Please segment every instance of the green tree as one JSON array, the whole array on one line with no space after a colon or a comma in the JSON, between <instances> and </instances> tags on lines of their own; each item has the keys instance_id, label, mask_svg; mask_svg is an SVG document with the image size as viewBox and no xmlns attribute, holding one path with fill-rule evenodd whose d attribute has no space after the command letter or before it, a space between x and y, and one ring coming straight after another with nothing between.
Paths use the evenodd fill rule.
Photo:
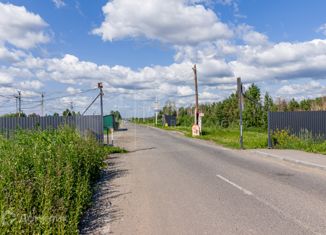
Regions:
<instances>
[{"instance_id":1,"label":"green tree","mask_svg":"<svg viewBox=\"0 0 326 235\"><path fill-rule=\"evenodd\" d=\"M243 119L246 127L259 127L263 125L262 116L263 112L262 111L261 99L261 95L259 87L254 84L252 84L245 93L245 100L244 104L245 106L243 114Z\"/></svg>"},{"instance_id":2,"label":"green tree","mask_svg":"<svg viewBox=\"0 0 326 235\"><path fill-rule=\"evenodd\" d=\"M307 99L305 99L301 101L300 104L300 109L304 111L310 111L311 109L311 102L312 104L311 100Z\"/></svg>"},{"instance_id":3,"label":"green tree","mask_svg":"<svg viewBox=\"0 0 326 235\"><path fill-rule=\"evenodd\" d=\"M272 98L269 94L270 93L266 92L264 98L263 115L263 125L266 129L268 125L268 112L275 112L277 110Z\"/></svg>"},{"instance_id":4,"label":"green tree","mask_svg":"<svg viewBox=\"0 0 326 235\"><path fill-rule=\"evenodd\" d=\"M182 107L178 109L177 125L186 126L190 126L192 125L194 120L193 121L193 116L191 114L191 108L186 108Z\"/></svg>"},{"instance_id":5,"label":"green tree","mask_svg":"<svg viewBox=\"0 0 326 235\"><path fill-rule=\"evenodd\" d=\"M119 111L111 111L110 114L113 115L116 121L120 121L122 118L122 117Z\"/></svg>"},{"instance_id":6,"label":"green tree","mask_svg":"<svg viewBox=\"0 0 326 235\"><path fill-rule=\"evenodd\" d=\"M10 113L2 115L2 117L26 117L28 116L24 113L22 112L20 113Z\"/></svg>"},{"instance_id":7,"label":"green tree","mask_svg":"<svg viewBox=\"0 0 326 235\"><path fill-rule=\"evenodd\" d=\"M68 109L67 108L64 112L63 110L63 115L64 117L71 116L74 114Z\"/></svg>"},{"instance_id":8,"label":"green tree","mask_svg":"<svg viewBox=\"0 0 326 235\"><path fill-rule=\"evenodd\" d=\"M300 105L293 97L288 104L288 111L292 111L290 112L296 111L300 109Z\"/></svg>"},{"instance_id":9,"label":"green tree","mask_svg":"<svg viewBox=\"0 0 326 235\"><path fill-rule=\"evenodd\" d=\"M35 113L32 113L27 116L29 117L39 117L41 116Z\"/></svg>"}]
</instances>

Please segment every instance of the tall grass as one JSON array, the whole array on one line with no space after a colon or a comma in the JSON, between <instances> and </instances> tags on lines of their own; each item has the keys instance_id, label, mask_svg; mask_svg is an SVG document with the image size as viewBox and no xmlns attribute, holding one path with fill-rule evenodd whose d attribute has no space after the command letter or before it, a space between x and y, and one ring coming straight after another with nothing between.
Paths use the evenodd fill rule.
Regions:
<instances>
[{"instance_id":1,"label":"tall grass","mask_svg":"<svg viewBox=\"0 0 326 235\"><path fill-rule=\"evenodd\" d=\"M91 184L99 175L107 150L99 145L93 138L82 138L75 130L68 128L63 128L58 130L36 131L20 131L8 140L0 136L0 234L77 234L79 221L85 207L89 204L92 192Z\"/></svg>"},{"instance_id":2,"label":"tall grass","mask_svg":"<svg viewBox=\"0 0 326 235\"><path fill-rule=\"evenodd\" d=\"M279 130L274 132L272 137L273 141L273 144L275 148L284 149L293 149L316 153L326 154L326 143L325 139L321 138L313 138L313 136L308 132L304 131L298 136L291 135L287 130Z\"/></svg>"}]
</instances>

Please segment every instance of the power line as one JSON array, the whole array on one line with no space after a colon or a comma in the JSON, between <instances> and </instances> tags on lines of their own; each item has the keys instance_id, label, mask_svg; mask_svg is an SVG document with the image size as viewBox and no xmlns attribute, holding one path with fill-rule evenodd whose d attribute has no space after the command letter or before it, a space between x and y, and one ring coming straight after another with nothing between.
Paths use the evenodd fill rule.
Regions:
<instances>
[{"instance_id":1,"label":"power line","mask_svg":"<svg viewBox=\"0 0 326 235\"><path fill-rule=\"evenodd\" d=\"M93 88L93 89L86 90L76 93L71 94L69 95L54 97L52 98L44 99L44 101L54 100L63 98L70 97L77 95L86 93L92 91L97 90L97 88Z\"/></svg>"},{"instance_id":2,"label":"power line","mask_svg":"<svg viewBox=\"0 0 326 235\"><path fill-rule=\"evenodd\" d=\"M35 109L41 106L41 104L38 105L30 107L25 107L21 109L23 110Z\"/></svg>"}]
</instances>

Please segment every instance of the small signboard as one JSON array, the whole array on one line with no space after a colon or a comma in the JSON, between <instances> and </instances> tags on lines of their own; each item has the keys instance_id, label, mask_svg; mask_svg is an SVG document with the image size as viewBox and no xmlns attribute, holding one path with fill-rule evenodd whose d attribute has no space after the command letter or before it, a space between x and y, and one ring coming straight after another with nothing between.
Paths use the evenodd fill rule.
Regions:
<instances>
[{"instance_id":1,"label":"small signboard","mask_svg":"<svg viewBox=\"0 0 326 235\"><path fill-rule=\"evenodd\" d=\"M198 125L193 125L192 128L192 136L199 136L200 134L200 129Z\"/></svg>"}]
</instances>

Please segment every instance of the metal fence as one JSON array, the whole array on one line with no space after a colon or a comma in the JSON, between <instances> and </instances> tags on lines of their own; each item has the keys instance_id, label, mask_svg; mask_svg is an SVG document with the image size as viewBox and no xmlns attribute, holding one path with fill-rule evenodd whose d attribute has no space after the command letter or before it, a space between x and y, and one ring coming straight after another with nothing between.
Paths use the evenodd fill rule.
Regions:
<instances>
[{"instance_id":1,"label":"metal fence","mask_svg":"<svg viewBox=\"0 0 326 235\"><path fill-rule=\"evenodd\" d=\"M309 133L313 138L321 138L326 139L326 111L298 111L296 112L269 112L268 125L269 142L269 146L271 146L270 136L274 131L279 130L287 130L292 134L298 136Z\"/></svg>"},{"instance_id":2,"label":"metal fence","mask_svg":"<svg viewBox=\"0 0 326 235\"><path fill-rule=\"evenodd\" d=\"M58 127L67 125L74 128L79 131L82 135L86 135L91 134L96 137L97 140L102 143L103 141L103 120L101 115L94 115L90 116L70 116L66 117L58 116L34 117L0 117L0 131L7 135L18 129L39 129L43 130L48 129L57 129Z\"/></svg>"}]
</instances>

